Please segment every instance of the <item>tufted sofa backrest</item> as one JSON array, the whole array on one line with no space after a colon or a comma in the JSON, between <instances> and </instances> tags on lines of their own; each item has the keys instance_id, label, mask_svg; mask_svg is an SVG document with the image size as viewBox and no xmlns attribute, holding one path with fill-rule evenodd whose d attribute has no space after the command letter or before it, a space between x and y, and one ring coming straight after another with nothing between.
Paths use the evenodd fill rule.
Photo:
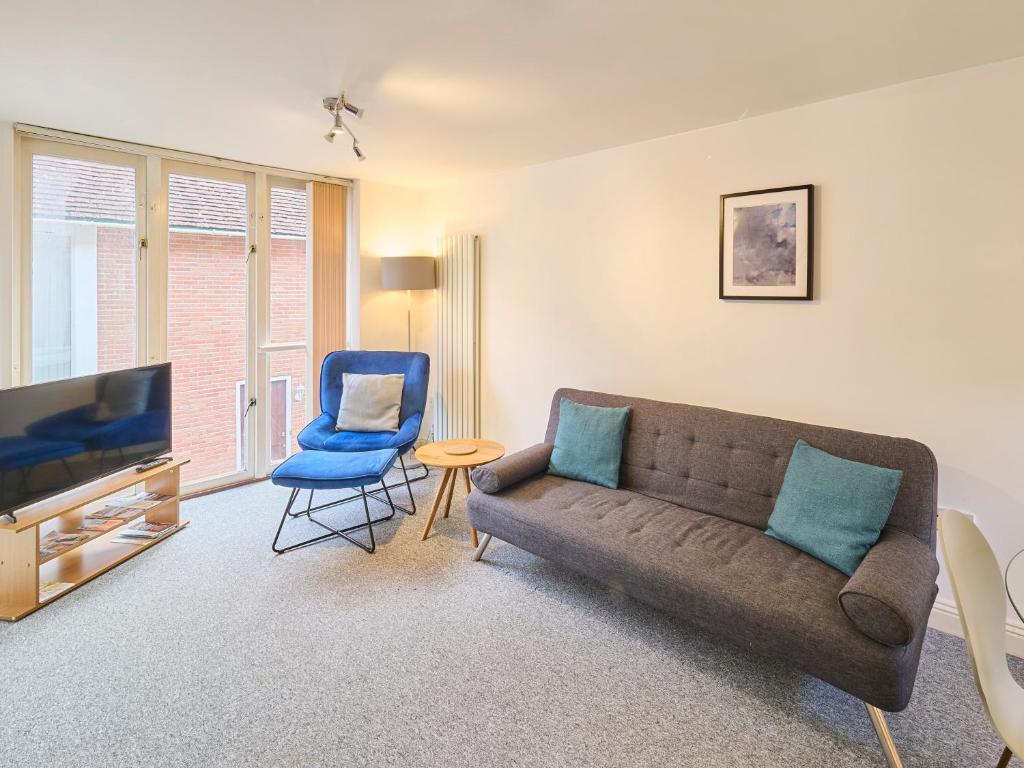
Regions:
<instances>
[{"instance_id":1,"label":"tufted sofa backrest","mask_svg":"<svg viewBox=\"0 0 1024 768\"><path fill-rule=\"evenodd\" d=\"M914 441L702 407L570 389L559 389L553 397L545 442L554 443L561 398L589 405L632 408L627 427L619 479L620 487L691 509L762 529L766 529L795 442L801 438L816 447L843 458L904 471L903 479L887 527L904 531L934 547L937 509L937 467L934 455L925 445Z\"/></svg>"}]
</instances>

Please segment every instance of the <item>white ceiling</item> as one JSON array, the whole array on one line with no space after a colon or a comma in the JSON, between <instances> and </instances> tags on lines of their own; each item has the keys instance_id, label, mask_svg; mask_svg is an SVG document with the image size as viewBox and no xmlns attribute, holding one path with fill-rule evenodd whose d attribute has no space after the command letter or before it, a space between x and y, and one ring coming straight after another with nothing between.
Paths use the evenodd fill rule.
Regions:
<instances>
[{"instance_id":1,"label":"white ceiling","mask_svg":"<svg viewBox=\"0 0 1024 768\"><path fill-rule=\"evenodd\" d=\"M702 127L920 77L1024 55L1024 3L1019 0L632 0L362 0L213 0L158 3L123 0L0 1L0 118L296 169L420 185L552 159ZM369 159L357 165L345 140L328 145L321 137L331 122L320 101L343 87L367 115L352 124Z\"/></svg>"}]
</instances>

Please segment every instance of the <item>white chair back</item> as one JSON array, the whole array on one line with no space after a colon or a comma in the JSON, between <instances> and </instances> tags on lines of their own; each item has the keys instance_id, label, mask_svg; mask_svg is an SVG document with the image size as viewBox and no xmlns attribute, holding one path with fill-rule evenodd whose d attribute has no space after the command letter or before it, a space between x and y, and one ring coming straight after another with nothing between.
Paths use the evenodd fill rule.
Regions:
<instances>
[{"instance_id":1,"label":"white chair back","mask_svg":"<svg viewBox=\"0 0 1024 768\"><path fill-rule=\"evenodd\" d=\"M939 533L943 554L959 610L961 623L978 690L993 726L1008 747L1017 755L1024 755L1024 690L1017 684L1008 667L1006 640L1007 597L1001 571L994 555L984 536L968 516L954 510L943 510L939 517Z\"/></svg>"}]
</instances>

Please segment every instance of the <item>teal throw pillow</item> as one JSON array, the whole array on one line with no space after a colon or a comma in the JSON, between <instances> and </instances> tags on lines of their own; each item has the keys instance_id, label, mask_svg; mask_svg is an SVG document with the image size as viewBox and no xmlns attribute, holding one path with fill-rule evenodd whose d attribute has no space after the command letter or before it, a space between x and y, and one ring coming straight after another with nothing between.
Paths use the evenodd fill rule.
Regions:
<instances>
[{"instance_id":1,"label":"teal throw pillow","mask_svg":"<svg viewBox=\"0 0 1024 768\"><path fill-rule=\"evenodd\" d=\"M550 474L588 482L614 489L618 487L619 473L625 429L630 411L630 407L614 408L585 405L562 397L559 407L559 418L554 445L548 468Z\"/></svg>"},{"instance_id":2,"label":"teal throw pillow","mask_svg":"<svg viewBox=\"0 0 1024 768\"><path fill-rule=\"evenodd\" d=\"M780 492L768 522L767 535L803 551L850 576L877 540L890 515L902 478L903 472L844 459L813 447L799 439L793 450Z\"/></svg>"}]
</instances>

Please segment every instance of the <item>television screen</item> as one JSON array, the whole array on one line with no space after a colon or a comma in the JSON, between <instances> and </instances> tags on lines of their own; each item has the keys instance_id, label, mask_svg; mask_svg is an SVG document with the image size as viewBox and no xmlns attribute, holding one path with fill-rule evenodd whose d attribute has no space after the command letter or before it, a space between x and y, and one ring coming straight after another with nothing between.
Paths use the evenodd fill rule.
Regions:
<instances>
[{"instance_id":1,"label":"television screen","mask_svg":"<svg viewBox=\"0 0 1024 768\"><path fill-rule=\"evenodd\" d=\"M0 390L0 516L37 501L167 452L171 449L171 365L167 363Z\"/></svg>"}]
</instances>

